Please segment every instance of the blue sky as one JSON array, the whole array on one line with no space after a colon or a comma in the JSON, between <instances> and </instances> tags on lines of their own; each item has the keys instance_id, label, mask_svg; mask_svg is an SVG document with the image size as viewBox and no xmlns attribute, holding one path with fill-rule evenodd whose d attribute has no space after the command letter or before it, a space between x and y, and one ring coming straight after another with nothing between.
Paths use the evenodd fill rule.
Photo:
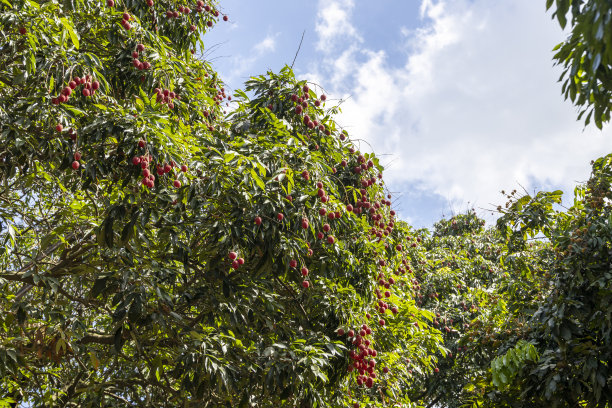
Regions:
<instances>
[{"instance_id":1,"label":"blue sky","mask_svg":"<svg viewBox=\"0 0 612 408\"><path fill-rule=\"evenodd\" d=\"M292 61L304 30L304 40L293 69L299 77L320 84L333 100L344 99L343 110L337 119L353 138L364 140L362 150L373 149L387 165L385 177L400 216L416 227L429 227L443 215L448 216L474 206L489 222L495 219L487 210L505 202L500 190L563 189L569 203L575 183L588 179L590 160L612 151L612 133L608 127L601 131L575 122L576 109L561 97L558 80L561 70L552 64L552 48L566 36L545 11L545 0L348 0L272 1L222 0L222 9L230 18L205 36L206 54L231 89L240 88L248 77L278 69Z\"/></svg>"}]
</instances>

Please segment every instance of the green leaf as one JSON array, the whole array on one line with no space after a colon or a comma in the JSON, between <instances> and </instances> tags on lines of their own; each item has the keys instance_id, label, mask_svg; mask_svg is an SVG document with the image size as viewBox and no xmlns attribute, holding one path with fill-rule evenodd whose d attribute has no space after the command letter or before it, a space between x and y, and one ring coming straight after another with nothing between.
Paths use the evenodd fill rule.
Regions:
<instances>
[{"instance_id":1,"label":"green leaf","mask_svg":"<svg viewBox=\"0 0 612 408\"><path fill-rule=\"evenodd\" d=\"M61 17L60 20L68 32L72 41L74 45L77 50L79 49L79 37L74 28L74 27L70 21L64 17Z\"/></svg>"},{"instance_id":2,"label":"green leaf","mask_svg":"<svg viewBox=\"0 0 612 408\"><path fill-rule=\"evenodd\" d=\"M250 173L252 177L255 181L258 186L263 190L265 190L265 185L261 178L258 176L254 169L250 169Z\"/></svg>"}]
</instances>

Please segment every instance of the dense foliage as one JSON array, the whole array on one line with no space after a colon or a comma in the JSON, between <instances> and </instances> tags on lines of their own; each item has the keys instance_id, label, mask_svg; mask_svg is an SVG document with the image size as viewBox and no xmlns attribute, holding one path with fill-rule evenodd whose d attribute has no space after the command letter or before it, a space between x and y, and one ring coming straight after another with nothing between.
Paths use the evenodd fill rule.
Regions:
<instances>
[{"instance_id":1,"label":"dense foliage","mask_svg":"<svg viewBox=\"0 0 612 408\"><path fill-rule=\"evenodd\" d=\"M375 155L361 152L334 120L338 110L315 85L295 78L290 68L251 79L231 96L214 70L201 56L206 44L205 32L226 18L219 4L208 0L190 4L151 0L0 0L0 406L331 407L609 407L612 402L611 352L612 154L594 161L590 180L576 188L573 206L563 210L560 191L521 195L511 191L496 227L487 228L473 210L436 223L431 230L415 230L396 217L382 177L383 169ZM563 26L571 9L572 32L554 58L566 67L564 91L600 127L610 118L610 2L557 0L555 15Z\"/></svg>"},{"instance_id":2,"label":"dense foliage","mask_svg":"<svg viewBox=\"0 0 612 408\"><path fill-rule=\"evenodd\" d=\"M346 133L337 128L332 117L336 110L288 69L247 82L248 95L237 91L229 115L223 110L232 98L210 66L194 51L203 47L201 34L223 16L215 3L173 4L167 2L26 0L0 3L2 46L0 53L0 167L1 269L0 382L5 403L68 406L351 406L356 402L410 404L404 390L412 377L404 361L409 355L421 372L433 371L441 341L440 333L426 325L432 314L417 307L408 292L393 289L410 281L409 262L419 243L408 244L408 228L397 229L376 156L358 152Z\"/></svg>"}]
</instances>

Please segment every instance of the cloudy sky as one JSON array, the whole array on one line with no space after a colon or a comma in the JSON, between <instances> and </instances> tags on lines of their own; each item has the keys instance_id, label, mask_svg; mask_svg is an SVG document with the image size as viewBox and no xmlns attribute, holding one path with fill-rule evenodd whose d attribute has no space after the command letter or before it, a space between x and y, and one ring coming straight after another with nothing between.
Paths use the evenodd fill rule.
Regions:
<instances>
[{"instance_id":1,"label":"cloudy sky","mask_svg":"<svg viewBox=\"0 0 612 408\"><path fill-rule=\"evenodd\" d=\"M418 227L429 227L438 219L473 207L489 221L495 220L488 210L506 202L500 190L564 190L569 203L575 184L589 178L589 161L612 151L612 133L609 126L602 131L576 123L576 109L561 96L561 86L557 81L561 71L552 64L552 48L567 36L545 11L545 0L317 0L303 1L271 0L222 0L223 11L231 18L205 36L206 56L231 88L241 88L247 77L279 69L293 60L303 32L304 40L294 66L297 76L319 84L334 101L342 100L342 114L336 119L365 150L374 150L386 166L385 179L394 196L394 205L401 217Z\"/></svg>"}]
</instances>

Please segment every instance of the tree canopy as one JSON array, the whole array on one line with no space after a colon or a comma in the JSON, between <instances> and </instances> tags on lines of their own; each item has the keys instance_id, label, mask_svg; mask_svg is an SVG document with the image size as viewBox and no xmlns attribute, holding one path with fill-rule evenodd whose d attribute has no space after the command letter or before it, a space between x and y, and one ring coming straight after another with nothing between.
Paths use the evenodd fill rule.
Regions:
<instances>
[{"instance_id":1,"label":"tree canopy","mask_svg":"<svg viewBox=\"0 0 612 408\"><path fill-rule=\"evenodd\" d=\"M431 229L416 230L396 216L383 176L384 169L375 154L363 152L334 120L340 109L313 83L296 78L289 67L254 77L232 95L204 55L207 31L227 19L220 4L209 0L191 4L152 0L0 0L0 373L0 406L125 407L390 407L608 407L612 404L610 274L612 154L593 161L590 181L576 187L573 205L563 210L560 191L523 194L512 191L496 225L488 227L474 210L439 220ZM554 58L566 67L564 91L599 128L610 119L610 5L604 1L566 1L546 2L563 26L570 10L572 31Z\"/></svg>"}]
</instances>

